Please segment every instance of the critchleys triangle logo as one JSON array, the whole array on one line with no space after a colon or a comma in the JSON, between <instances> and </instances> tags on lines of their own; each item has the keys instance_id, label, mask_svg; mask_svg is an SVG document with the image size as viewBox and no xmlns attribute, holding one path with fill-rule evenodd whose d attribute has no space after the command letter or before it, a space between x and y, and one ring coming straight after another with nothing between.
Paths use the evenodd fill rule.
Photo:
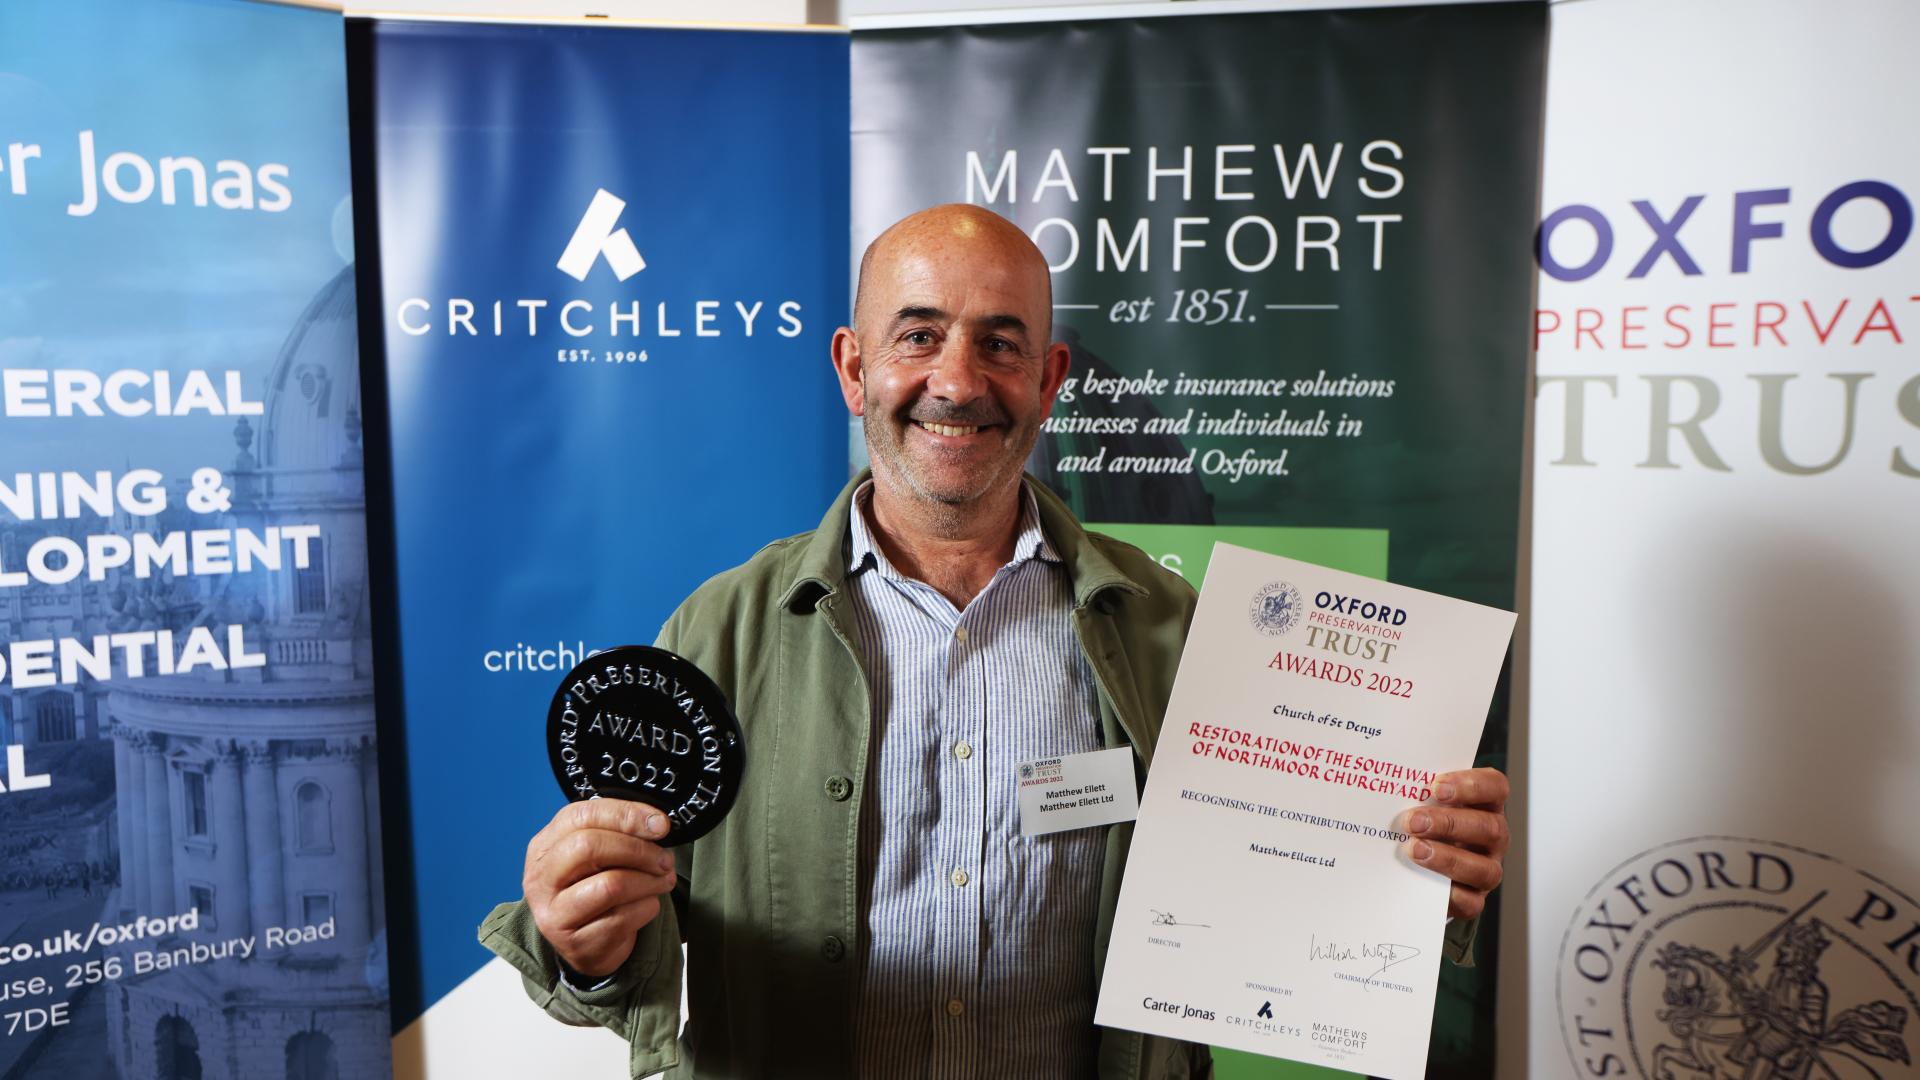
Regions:
<instances>
[{"instance_id":1,"label":"critchleys triangle logo","mask_svg":"<svg viewBox=\"0 0 1920 1080\"><path fill-rule=\"evenodd\" d=\"M1913 1076L1920 997L1920 905L1892 883L1817 852L1769 841L1712 836L1676 841L1635 856L1602 878L1576 911L1563 940L1558 971L1559 1019L1574 1069L1579 1075L1667 1080L1883 1080Z\"/></svg>"},{"instance_id":2,"label":"critchleys triangle logo","mask_svg":"<svg viewBox=\"0 0 1920 1080\"><path fill-rule=\"evenodd\" d=\"M727 339L798 338L805 330L803 304L762 281L765 268L702 265L703 292L690 295L687 282L676 277L688 260L675 258L676 221L649 231L649 246L668 250L665 269L635 278L650 266L621 220L628 203L607 189L597 187L553 267L587 287L582 295L568 295L541 259L510 268L498 265L491 254L500 247L520 251L523 237L494 237L483 231L462 232L452 250L396 252L389 264L390 281L413 276L475 280L484 273L494 284L482 293L456 287L451 295L405 295L392 306L392 325L405 337L516 338L537 342L542 346L528 358L558 364L646 362L652 348L677 347L677 351L727 345ZM624 289L614 290L604 276L594 277L603 259ZM535 250L559 239L554 235L535 237ZM522 286L504 291L496 283L504 276ZM502 219L499 228L515 228L524 218ZM742 282L738 293L723 291L730 280ZM575 196L564 194L571 214Z\"/></svg>"},{"instance_id":3,"label":"critchleys triangle logo","mask_svg":"<svg viewBox=\"0 0 1920 1080\"><path fill-rule=\"evenodd\" d=\"M557 263L557 268L579 281L584 281L602 255L622 283L646 268L646 263L626 230L616 226L627 203L602 187L597 190Z\"/></svg>"}]
</instances>

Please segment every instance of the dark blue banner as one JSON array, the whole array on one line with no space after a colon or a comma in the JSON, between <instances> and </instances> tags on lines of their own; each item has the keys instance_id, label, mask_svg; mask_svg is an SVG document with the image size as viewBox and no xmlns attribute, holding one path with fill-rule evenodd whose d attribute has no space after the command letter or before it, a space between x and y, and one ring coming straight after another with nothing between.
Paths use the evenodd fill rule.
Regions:
<instances>
[{"instance_id":1,"label":"dark blue banner","mask_svg":"<svg viewBox=\"0 0 1920 1080\"><path fill-rule=\"evenodd\" d=\"M0 7L0 585L0 1077L379 1077L389 1073L389 1021L379 812L342 20L338 14L230 0L14 0Z\"/></svg>"},{"instance_id":2,"label":"dark blue banner","mask_svg":"<svg viewBox=\"0 0 1920 1080\"><path fill-rule=\"evenodd\" d=\"M374 124L360 145L377 190L381 326L390 460L397 652L403 666L404 767L392 807L396 919L408 919L410 948L396 954L396 1021L406 1026L488 962L474 930L494 903L517 897L526 842L563 803L543 750L546 707L564 672L594 649L651 641L671 610L705 578L745 559L768 540L810 528L846 476L844 414L828 370L828 338L847 317L848 44L841 34L466 25L379 21L352 25L357 110Z\"/></svg>"}]
</instances>

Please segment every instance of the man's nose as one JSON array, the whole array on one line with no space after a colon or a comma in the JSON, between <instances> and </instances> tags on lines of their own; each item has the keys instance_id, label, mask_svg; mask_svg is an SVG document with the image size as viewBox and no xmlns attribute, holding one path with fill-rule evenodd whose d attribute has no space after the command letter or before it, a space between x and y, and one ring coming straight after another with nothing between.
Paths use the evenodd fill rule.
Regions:
<instances>
[{"instance_id":1,"label":"man's nose","mask_svg":"<svg viewBox=\"0 0 1920 1080\"><path fill-rule=\"evenodd\" d=\"M928 390L939 398L963 404L979 398L987 391L987 381L980 365L981 361L972 342L956 335L947 340L940 351L928 381Z\"/></svg>"}]
</instances>

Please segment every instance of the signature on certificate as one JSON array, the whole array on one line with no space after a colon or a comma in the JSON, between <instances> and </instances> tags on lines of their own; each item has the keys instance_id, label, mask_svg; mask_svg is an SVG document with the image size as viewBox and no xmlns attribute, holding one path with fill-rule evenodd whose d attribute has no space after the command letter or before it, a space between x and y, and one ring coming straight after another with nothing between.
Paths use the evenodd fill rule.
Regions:
<instances>
[{"instance_id":1,"label":"signature on certificate","mask_svg":"<svg viewBox=\"0 0 1920 1080\"><path fill-rule=\"evenodd\" d=\"M1179 921L1172 912L1155 909L1149 909L1152 913L1151 924L1157 926L1183 926L1199 928L1211 928L1209 924L1191 923Z\"/></svg>"},{"instance_id":2,"label":"signature on certificate","mask_svg":"<svg viewBox=\"0 0 1920 1080\"><path fill-rule=\"evenodd\" d=\"M1314 934L1310 939L1309 961L1360 961L1368 968L1377 960L1380 966L1368 972L1362 983L1370 982L1391 968L1419 956L1422 951L1410 946L1388 943L1350 945L1336 942L1320 943Z\"/></svg>"}]
</instances>

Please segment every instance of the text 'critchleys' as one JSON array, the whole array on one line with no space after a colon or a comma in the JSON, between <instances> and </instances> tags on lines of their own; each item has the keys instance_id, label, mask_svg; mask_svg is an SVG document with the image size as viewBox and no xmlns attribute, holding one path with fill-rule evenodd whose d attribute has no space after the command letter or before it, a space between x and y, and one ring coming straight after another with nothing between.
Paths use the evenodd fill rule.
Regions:
<instances>
[{"instance_id":1,"label":"text 'critchleys'","mask_svg":"<svg viewBox=\"0 0 1920 1080\"><path fill-rule=\"evenodd\" d=\"M440 332L449 336L536 337L556 324L567 337L582 338L598 335L614 338L716 338L737 335L749 338L769 327L784 338L797 338L804 330L801 302L785 299L770 310L766 301L697 300L677 307L661 300L648 307L638 300L600 304L578 298L557 304L543 298L500 299L479 303L467 298L450 298L438 304L417 297L402 301L395 309L395 320L401 332L414 337Z\"/></svg>"}]
</instances>

